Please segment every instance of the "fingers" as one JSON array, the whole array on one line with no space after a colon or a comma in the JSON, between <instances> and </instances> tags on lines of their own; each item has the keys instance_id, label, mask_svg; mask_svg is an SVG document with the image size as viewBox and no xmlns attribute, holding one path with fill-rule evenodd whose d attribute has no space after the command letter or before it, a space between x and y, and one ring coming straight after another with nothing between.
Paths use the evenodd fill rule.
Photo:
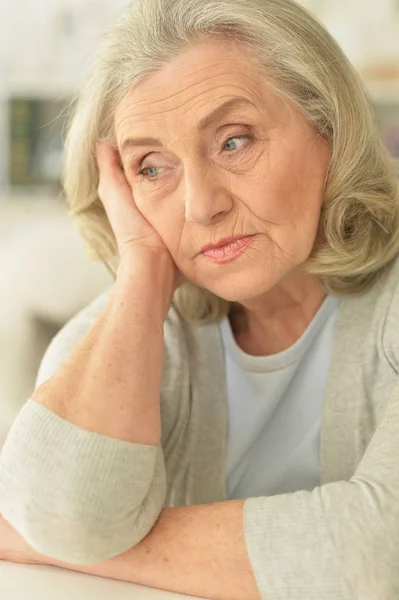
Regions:
<instances>
[{"instance_id":1,"label":"fingers","mask_svg":"<svg viewBox=\"0 0 399 600\"><path fill-rule=\"evenodd\" d=\"M136 207L135 207L131 189L119 164L119 159L117 151L107 144L98 141L96 144L96 152L99 171L99 176L98 195L105 208L106 213L114 233L119 250L129 232L135 230Z\"/></svg>"},{"instance_id":2,"label":"fingers","mask_svg":"<svg viewBox=\"0 0 399 600\"><path fill-rule=\"evenodd\" d=\"M119 163L119 157L116 150L103 142L96 142L96 149L99 173L98 195L103 204L117 243L119 254L122 255L125 247L129 249L133 246L139 246L155 248L165 250L164 242L149 222L142 214L136 205L131 188Z\"/></svg>"},{"instance_id":3,"label":"fingers","mask_svg":"<svg viewBox=\"0 0 399 600\"><path fill-rule=\"evenodd\" d=\"M117 165L120 169L118 162L118 156L117 152L114 148L107 144L101 141L97 141L96 146L97 160L101 171L106 172L112 171Z\"/></svg>"},{"instance_id":4,"label":"fingers","mask_svg":"<svg viewBox=\"0 0 399 600\"><path fill-rule=\"evenodd\" d=\"M119 193L122 191L126 192L131 190L126 178L124 172L120 166L118 152L112 147L104 142L96 141L96 153L99 170L99 194L101 199L106 198L113 192L114 193L119 187Z\"/></svg>"}]
</instances>

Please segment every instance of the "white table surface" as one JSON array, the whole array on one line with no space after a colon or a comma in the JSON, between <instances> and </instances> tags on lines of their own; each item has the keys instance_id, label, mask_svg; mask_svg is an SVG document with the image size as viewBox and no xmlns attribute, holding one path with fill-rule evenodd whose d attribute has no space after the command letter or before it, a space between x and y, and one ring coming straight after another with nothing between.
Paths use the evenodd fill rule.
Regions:
<instances>
[{"instance_id":1,"label":"white table surface","mask_svg":"<svg viewBox=\"0 0 399 600\"><path fill-rule=\"evenodd\" d=\"M195 600L194 596L188 596L141 586L131 583L117 581L68 570L57 567L41 565L22 565L8 562L0 561L0 596L1 600L59 600L187 600ZM196 600L206 600L200 598Z\"/></svg>"}]
</instances>

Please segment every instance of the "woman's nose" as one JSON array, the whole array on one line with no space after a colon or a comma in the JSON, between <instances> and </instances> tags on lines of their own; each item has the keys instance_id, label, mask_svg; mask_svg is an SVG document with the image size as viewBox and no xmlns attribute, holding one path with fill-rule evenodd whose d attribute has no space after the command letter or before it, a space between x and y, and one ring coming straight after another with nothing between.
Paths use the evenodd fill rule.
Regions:
<instances>
[{"instance_id":1,"label":"woman's nose","mask_svg":"<svg viewBox=\"0 0 399 600\"><path fill-rule=\"evenodd\" d=\"M227 215L232 208L233 202L230 191L218 180L215 174L208 166L207 170L199 168L198 163L186 170L185 203L185 218L187 222L203 225L214 223L217 219Z\"/></svg>"}]
</instances>

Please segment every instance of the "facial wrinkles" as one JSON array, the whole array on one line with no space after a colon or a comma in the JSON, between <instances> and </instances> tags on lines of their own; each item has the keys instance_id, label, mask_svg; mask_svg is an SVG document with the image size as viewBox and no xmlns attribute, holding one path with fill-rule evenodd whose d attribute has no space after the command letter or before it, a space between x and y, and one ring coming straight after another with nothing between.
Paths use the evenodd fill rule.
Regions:
<instances>
[{"instance_id":1,"label":"facial wrinkles","mask_svg":"<svg viewBox=\"0 0 399 600\"><path fill-rule=\"evenodd\" d=\"M154 135L162 140L164 144L164 149L170 149L174 147L179 140L182 144L185 151L192 143L203 134L195 132L195 124L199 119L198 115L208 113L209 101L209 92L204 92L189 99L177 109L164 110L157 113L153 112L147 116L142 117L142 120L146 125L145 135ZM135 131L135 125L140 123L139 118L128 115L121 121L120 129L122 133L121 142L122 144L122 139L131 135L133 130L135 135L141 135L142 131L139 133ZM217 96L217 90L215 90L213 96L213 101L216 106L232 95L227 92L223 95ZM154 148L154 152L161 152L163 148ZM245 111L245 115L249 114L250 109ZM240 114L237 109L234 114L236 115ZM205 106L202 112L201 106ZM134 150L138 153L139 149Z\"/></svg>"},{"instance_id":2,"label":"facial wrinkles","mask_svg":"<svg viewBox=\"0 0 399 600\"><path fill-rule=\"evenodd\" d=\"M248 98L258 106L260 112L257 116L255 110L249 108L248 113L254 115L262 128L267 116L278 114L277 105L268 97L269 115L266 114L266 102L264 97L260 96L254 88L254 78L242 73L232 75L231 71L220 73L216 73L198 82L193 80L208 67L203 67L194 74L190 74L182 79L186 86L178 91L170 94L170 90L170 85L159 85L142 94L137 88L129 99L119 124L122 134L151 135L154 131L157 136L164 140L170 138L166 147L172 148L178 138L187 157L188 149L196 147L191 142L197 136L194 132L182 137L179 129L174 123L180 124L184 122L190 123L190 129L200 117L208 113L210 109L222 103L224 99L234 95L241 95ZM240 198L240 203L246 205L247 217L234 211L227 218L225 225L226 230L234 229L233 234L246 233L248 228L247 220L254 218L254 224L260 218L256 213L257 206L248 204L245 196ZM134 125L143 122L148 129L138 132L132 130ZM150 200L157 192L148 187L145 192L146 200ZM259 161L255 166L256 172L264 168L264 161ZM164 92L170 95L154 100L155 96ZM241 119L234 117L231 121L239 123ZM168 133L167 137L163 138L164 128ZM280 107L279 121L283 112ZM162 150L154 148L154 153ZM230 82L235 78L234 85ZM204 83L209 84L203 89ZM232 116L240 113L235 111ZM213 81L215 85L209 86ZM241 122L246 122L244 117ZM232 188L230 183L230 192Z\"/></svg>"},{"instance_id":3,"label":"facial wrinkles","mask_svg":"<svg viewBox=\"0 0 399 600\"><path fill-rule=\"evenodd\" d=\"M207 70L206 66L194 74L190 74L183 78L179 85L183 83L184 87L175 93L170 94L170 82L166 85L158 85L143 93L137 87L133 92L134 100L129 96L126 106L122 107L123 114L117 127L120 131L123 137L129 135L132 126L144 123L148 129L151 124L158 128L169 124L169 130L179 130L179 124L188 121L194 123L203 115L207 113L210 105L215 106L229 96L237 95L246 97L255 104L260 112L266 118L266 102L258 90L254 90L254 78L243 73L219 72L197 82L200 73ZM166 97L154 99L157 95L163 96L165 92ZM202 87L214 81L213 86ZM200 105L204 105L204 110L199 109ZM145 111L140 112L143 106ZM238 80L242 77L242 83ZM150 133L147 129L144 133ZM175 120L176 125L172 126ZM234 80L234 85L230 82Z\"/></svg>"},{"instance_id":4,"label":"facial wrinkles","mask_svg":"<svg viewBox=\"0 0 399 600\"><path fill-rule=\"evenodd\" d=\"M180 109L180 96L192 91L192 98L197 98L199 92L197 86L214 88L214 86L208 84L217 79L215 88L224 85L230 85L233 80L236 87L244 91L244 95L252 89L256 83L255 79L243 71L241 73L238 66L237 71L231 71L231 64L217 63L211 62L194 71L190 70L189 74L181 76L178 82L178 88L174 93L170 93L172 83L167 76L167 71L163 73L157 73L155 76L165 78L165 84L159 84L152 86L150 90L141 92L140 83L136 87L135 91L142 95L142 100L137 100L137 107L144 103L144 106L153 105L160 114L165 111ZM165 102L173 105L169 107L159 109L157 105ZM214 72L208 76L202 77L203 71L207 74L210 70ZM240 78L243 79L241 88L238 84ZM159 95L159 99L154 100L154 98ZM139 118L144 115L138 115ZM183 104L187 103L183 100Z\"/></svg>"},{"instance_id":5,"label":"facial wrinkles","mask_svg":"<svg viewBox=\"0 0 399 600\"><path fill-rule=\"evenodd\" d=\"M254 223L262 217L256 214L259 206L251 204L250 196L257 195L256 181L248 181L245 187L247 193L242 194L235 184L234 179L234 175L227 172L227 179L225 179L225 190L222 190L222 193L233 193L235 188L239 196L239 204L246 207L245 211L247 215ZM148 186L143 190L139 190L140 196L143 194L143 199L145 198L146 203L151 203L152 200L156 201L160 193L162 194L165 190L161 190L162 186ZM256 174L260 175L265 166L265 161L260 158L258 151L255 156L251 156L247 165L244 169L244 173L249 168ZM237 226L227 222L236 219L242 221L244 216L241 209L238 216L235 211L227 215L226 228L229 232L231 224L234 228L234 234L240 234L245 233L248 227ZM262 146L262 152L268 152L267 143ZM268 184L266 179L263 184L263 190L266 191ZM253 192L248 194L250 183L254 186ZM183 144L186 151L189 146L185 140ZM221 102L216 101L215 107ZM150 156L149 163L152 161ZM212 173L208 174L211 178ZM266 161L268 162L267 156Z\"/></svg>"},{"instance_id":6,"label":"facial wrinkles","mask_svg":"<svg viewBox=\"0 0 399 600\"><path fill-rule=\"evenodd\" d=\"M153 148L141 149L143 155L152 152L145 166L151 165L165 167L170 159L174 162L174 157L165 153L165 149L169 152L173 152L184 162L190 159L195 159L198 152L197 160L208 160L205 156L201 156L200 137L192 129L192 123L198 119L193 115L201 112L197 109L202 102L204 106L210 105L207 101L208 95L204 92L199 99L195 98L187 100L184 115L179 117L175 114L165 113L162 122L162 127L152 129L153 124L147 123L150 127L145 133L149 135L153 133L163 140L168 140L164 148ZM243 174L249 170L259 171L261 167L260 162L261 155L266 149L266 143L261 144L262 130L266 135L267 125L264 121L264 117L248 106L248 109L236 110L231 114L231 123L237 123L235 130L231 127L225 134L229 131L229 136L249 134L240 127L239 123L247 124L254 127L254 135L260 139L256 142L248 140L244 143L249 147L241 154L237 155L237 160L233 162L226 162L220 161L219 167L223 170L233 168L236 176ZM158 185L138 187L148 200L167 189L168 183L172 183L172 179L167 178L159 181ZM213 100L212 106L220 105L231 94L227 93ZM124 124L128 135L132 133L133 128L128 116ZM139 159L140 149L138 148L126 160L130 163L134 156ZM181 125L179 129L178 123L184 123L188 125L187 129ZM230 118L226 117L221 123L229 122ZM215 90L215 97L217 92L220 94L220 90ZM131 185L135 185L134 178ZM216 128L217 123L211 127ZM214 144L214 139L210 138Z\"/></svg>"}]
</instances>

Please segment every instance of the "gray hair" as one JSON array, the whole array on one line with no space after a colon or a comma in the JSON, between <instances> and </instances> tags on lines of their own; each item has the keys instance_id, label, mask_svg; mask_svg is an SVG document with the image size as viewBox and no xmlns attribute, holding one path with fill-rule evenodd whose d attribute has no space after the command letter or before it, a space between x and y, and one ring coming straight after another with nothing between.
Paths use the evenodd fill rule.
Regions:
<instances>
[{"instance_id":1,"label":"gray hair","mask_svg":"<svg viewBox=\"0 0 399 600\"><path fill-rule=\"evenodd\" d=\"M276 93L299 108L316 132L330 143L332 154L322 205L319 227L327 243L313 250L305 265L307 272L320 278L328 292L342 296L361 293L371 286L382 270L389 265L399 251L399 190L395 165L382 144L371 100L356 71L332 37L310 13L291 0L134 0L106 34L96 54L85 84L74 105L65 147L63 171L63 184L70 214L85 241L85 254L90 260L101 261L115 274L119 259L115 237L98 194L98 172L94 143L100 138L114 143L113 119L116 106L141 79L160 69L194 43L219 36L247 45L253 49ZM173 303L186 323L216 323L236 305L188 282L175 291Z\"/></svg>"}]
</instances>

